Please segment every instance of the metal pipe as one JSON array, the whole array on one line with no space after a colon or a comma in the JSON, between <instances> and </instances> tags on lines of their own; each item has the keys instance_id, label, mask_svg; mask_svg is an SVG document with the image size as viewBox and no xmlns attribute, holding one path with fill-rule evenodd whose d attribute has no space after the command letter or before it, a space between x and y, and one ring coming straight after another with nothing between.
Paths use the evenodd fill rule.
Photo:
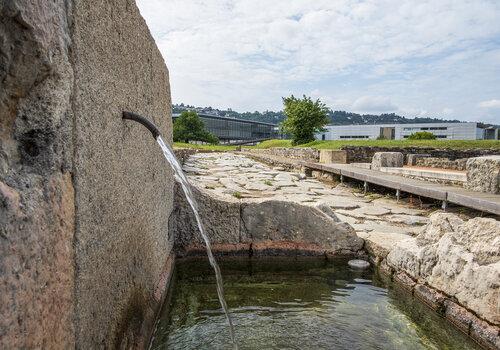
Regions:
<instances>
[{"instance_id":1,"label":"metal pipe","mask_svg":"<svg viewBox=\"0 0 500 350\"><path fill-rule=\"evenodd\" d=\"M122 111L122 119L130 120L135 121L141 124L147 128L151 133L154 139L156 140L160 134L160 133L157 127L150 121L144 117L141 116L135 113L126 111Z\"/></svg>"}]
</instances>

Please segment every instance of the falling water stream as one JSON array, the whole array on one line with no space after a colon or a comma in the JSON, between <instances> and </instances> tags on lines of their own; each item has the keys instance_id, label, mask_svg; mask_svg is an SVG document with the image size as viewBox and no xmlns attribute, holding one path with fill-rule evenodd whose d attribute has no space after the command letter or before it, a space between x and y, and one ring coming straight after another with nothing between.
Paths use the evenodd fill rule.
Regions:
<instances>
[{"instance_id":1,"label":"falling water stream","mask_svg":"<svg viewBox=\"0 0 500 350\"><path fill-rule=\"evenodd\" d=\"M232 322L224 296L223 282L220 269L212 253L210 241L206 233L199 214L198 206L193 194L188 180L183 171L181 166L177 160L171 147L165 143L160 135L156 139L162 150L165 157L173 169L175 178L180 184L188 202L193 211L201 235L205 243L209 261L215 272L218 298L226 317L229 327L230 334L234 349L238 349L237 343L235 338L234 329Z\"/></svg>"}]
</instances>

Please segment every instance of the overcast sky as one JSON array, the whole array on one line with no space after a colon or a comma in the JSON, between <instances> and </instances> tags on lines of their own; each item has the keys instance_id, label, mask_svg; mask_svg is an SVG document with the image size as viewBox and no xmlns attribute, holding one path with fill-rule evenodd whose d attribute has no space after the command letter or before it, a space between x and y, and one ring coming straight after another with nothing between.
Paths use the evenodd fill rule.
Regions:
<instances>
[{"instance_id":1,"label":"overcast sky","mask_svg":"<svg viewBox=\"0 0 500 350\"><path fill-rule=\"evenodd\" d=\"M453 0L414 1L272 0L136 0L162 53L170 72L170 80L173 102L245 111L282 110L281 96L305 94L323 100L331 109L367 113L393 112L407 116L438 116L463 120L500 123L500 0Z\"/></svg>"}]
</instances>

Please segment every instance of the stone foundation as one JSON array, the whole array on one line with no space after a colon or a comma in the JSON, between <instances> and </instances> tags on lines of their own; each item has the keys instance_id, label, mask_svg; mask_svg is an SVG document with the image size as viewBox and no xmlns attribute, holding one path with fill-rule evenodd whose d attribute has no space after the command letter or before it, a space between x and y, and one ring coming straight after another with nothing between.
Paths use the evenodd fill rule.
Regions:
<instances>
[{"instance_id":1,"label":"stone foundation","mask_svg":"<svg viewBox=\"0 0 500 350\"><path fill-rule=\"evenodd\" d=\"M366 240L365 246L372 247L368 251L381 272L390 276L395 283L412 294L437 312L444 316L457 327L487 349L500 349L500 320L498 312L498 283L500 271L498 267L499 256L498 237L500 231L499 222L493 219L476 218L465 222L453 214L438 213L430 216L430 221L415 238L397 238L389 245L386 237L378 238L379 234L363 236Z\"/></svg>"},{"instance_id":2,"label":"stone foundation","mask_svg":"<svg viewBox=\"0 0 500 350\"><path fill-rule=\"evenodd\" d=\"M465 188L475 191L496 194L500 194L500 155L496 156L489 156L473 158L469 159L466 166L467 170L467 181L465 185Z\"/></svg>"},{"instance_id":3,"label":"stone foundation","mask_svg":"<svg viewBox=\"0 0 500 350\"><path fill-rule=\"evenodd\" d=\"M261 149L242 148L242 151L259 155L260 154L268 155L286 158L292 159L296 159L305 161L318 162L320 157L320 151L316 149L304 147L291 148L283 147L275 147L277 148Z\"/></svg>"},{"instance_id":4,"label":"stone foundation","mask_svg":"<svg viewBox=\"0 0 500 350\"><path fill-rule=\"evenodd\" d=\"M322 163L340 163L344 164L347 163L347 152L342 150L320 150L320 155L319 162Z\"/></svg>"},{"instance_id":5,"label":"stone foundation","mask_svg":"<svg viewBox=\"0 0 500 350\"><path fill-rule=\"evenodd\" d=\"M500 349L500 327L491 324L477 317L471 312L458 304L451 298L431 287L418 283L404 272L396 272L385 264L384 268L379 268L379 271L387 276L397 285L411 294L432 309L442 315L458 329L469 336L484 348L490 350L496 350Z\"/></svg>"},{"instance_id":6,"label":"stone foundation","mask_svg":"<svg viewBox=\"0 0 500 350\"><path fill-rule=\"evenodd\" d=\"M243 155L250 158L272 166L279 167L283 168L284 170L291 171L302 171L303 167L301 166L300 161L294 160L289 160L285 158L271 155L265 153L247 152L242 152Z\"/></svg>"},{"instance_id":7,"label":"stone foundation","mask_svg":"<svg viewBox=\"0 0 500 350\"><path fill-rule=\"evenodd\" d=\"M378 152L374 154L371 163L371 170L380 170L381 167L403 167L404 163L404 157L402 153L398 152Z\"/></svg>"},{"instance_id":8,"label":"stone foundation","mask_svg":"<svg viewBox=\"0 0 500 350\"><path fill-rule=\"evenodd\" d=\"M445 158L425 157L421 157L416 159L413 165L423 167L427 167L444 169L464 171L466 168L467 158L463 158L454 160L452 160Z\"/></svg>"},{"instance_id":9,"label":"stone foundation","mask_svg":"<svg viewBox=\"0 0 500 350\"><path fill-rule=\"evenodd\" d=\"M498 149L443 149L428 147L380 147L358 146L345 146L340 149L345 151L347 155L347 163L370 163L373 157L376 152L400 152L406 157L410 154L427 154L435 158L445 158L453 161L459 159L491 155L498 155L500 152Z\"/></svg>"}]
</instances>

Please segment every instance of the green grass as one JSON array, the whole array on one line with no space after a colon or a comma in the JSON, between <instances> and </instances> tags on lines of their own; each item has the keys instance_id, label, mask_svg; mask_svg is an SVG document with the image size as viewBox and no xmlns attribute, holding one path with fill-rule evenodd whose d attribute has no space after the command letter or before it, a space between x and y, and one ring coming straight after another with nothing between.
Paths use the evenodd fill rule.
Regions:
<instances>
[{"instance_id":1,"label":"green grass","mask_svg":"<svg viewBox=\"0 0 500 350\"><path fill-rule=\"evenodd\" d=\"M500 141L496 140L342 140L320 141L319 140L295 147L310 147L318 149L339 149L345 146L368 146L391 147L424 147L445 148L458 149L481 148L491 148L500 150ZM182 143L175 142L173 148L191 148L210 151L235 151L237 146L221 145L205 145ZM264 149L276 147L292 147L290 140L282 140L276 139L262 142L255 146L250 146L242 145L243 148L251 148Z\"/></svg>"},{"instance_id":2,"label":"green grass","mask_svg":"<svg viewBox=\"0 0 500 350\"><path fill-rule=\"evenodd\" d=\"M333 140L329 141L315 141L298 146L296 147L310 147L318 149L339 149L344 146L368 146L391 147L423 147L446 148L458 149L481 148L487 148L500 149L500 141L496 140ZM266 140L253 147L262 149L276 147L292 147L290 140Z\"/></svg>"},{"instance_id":3,"label":"green grass","mask_svg":"<svg viewBox=\"0 0 500 350\"><path fill-rule=\"evenodd\" d=\"M250 146L253 148L264 149L278 147L291 147L291 142L292 141L288 140L272 139L274 140L270 140L264 141L260 143L255 146ZM245 147L247 146L243 146L241 147Z\"/></svg>"},{"instance_id":4,"label":"green grass","mask_svg":"<svg viewBox=\"0 0 500 350\"><path fill-rule=\"evenodd\" d=\"M174 142L173 147L176 148L192 148L201 150L214 151L231 151L236 149L236 146L220 145L215 145L203 144L205 145L197 144L192 144L186 143Z\"/></svg>"}]
</instances>

